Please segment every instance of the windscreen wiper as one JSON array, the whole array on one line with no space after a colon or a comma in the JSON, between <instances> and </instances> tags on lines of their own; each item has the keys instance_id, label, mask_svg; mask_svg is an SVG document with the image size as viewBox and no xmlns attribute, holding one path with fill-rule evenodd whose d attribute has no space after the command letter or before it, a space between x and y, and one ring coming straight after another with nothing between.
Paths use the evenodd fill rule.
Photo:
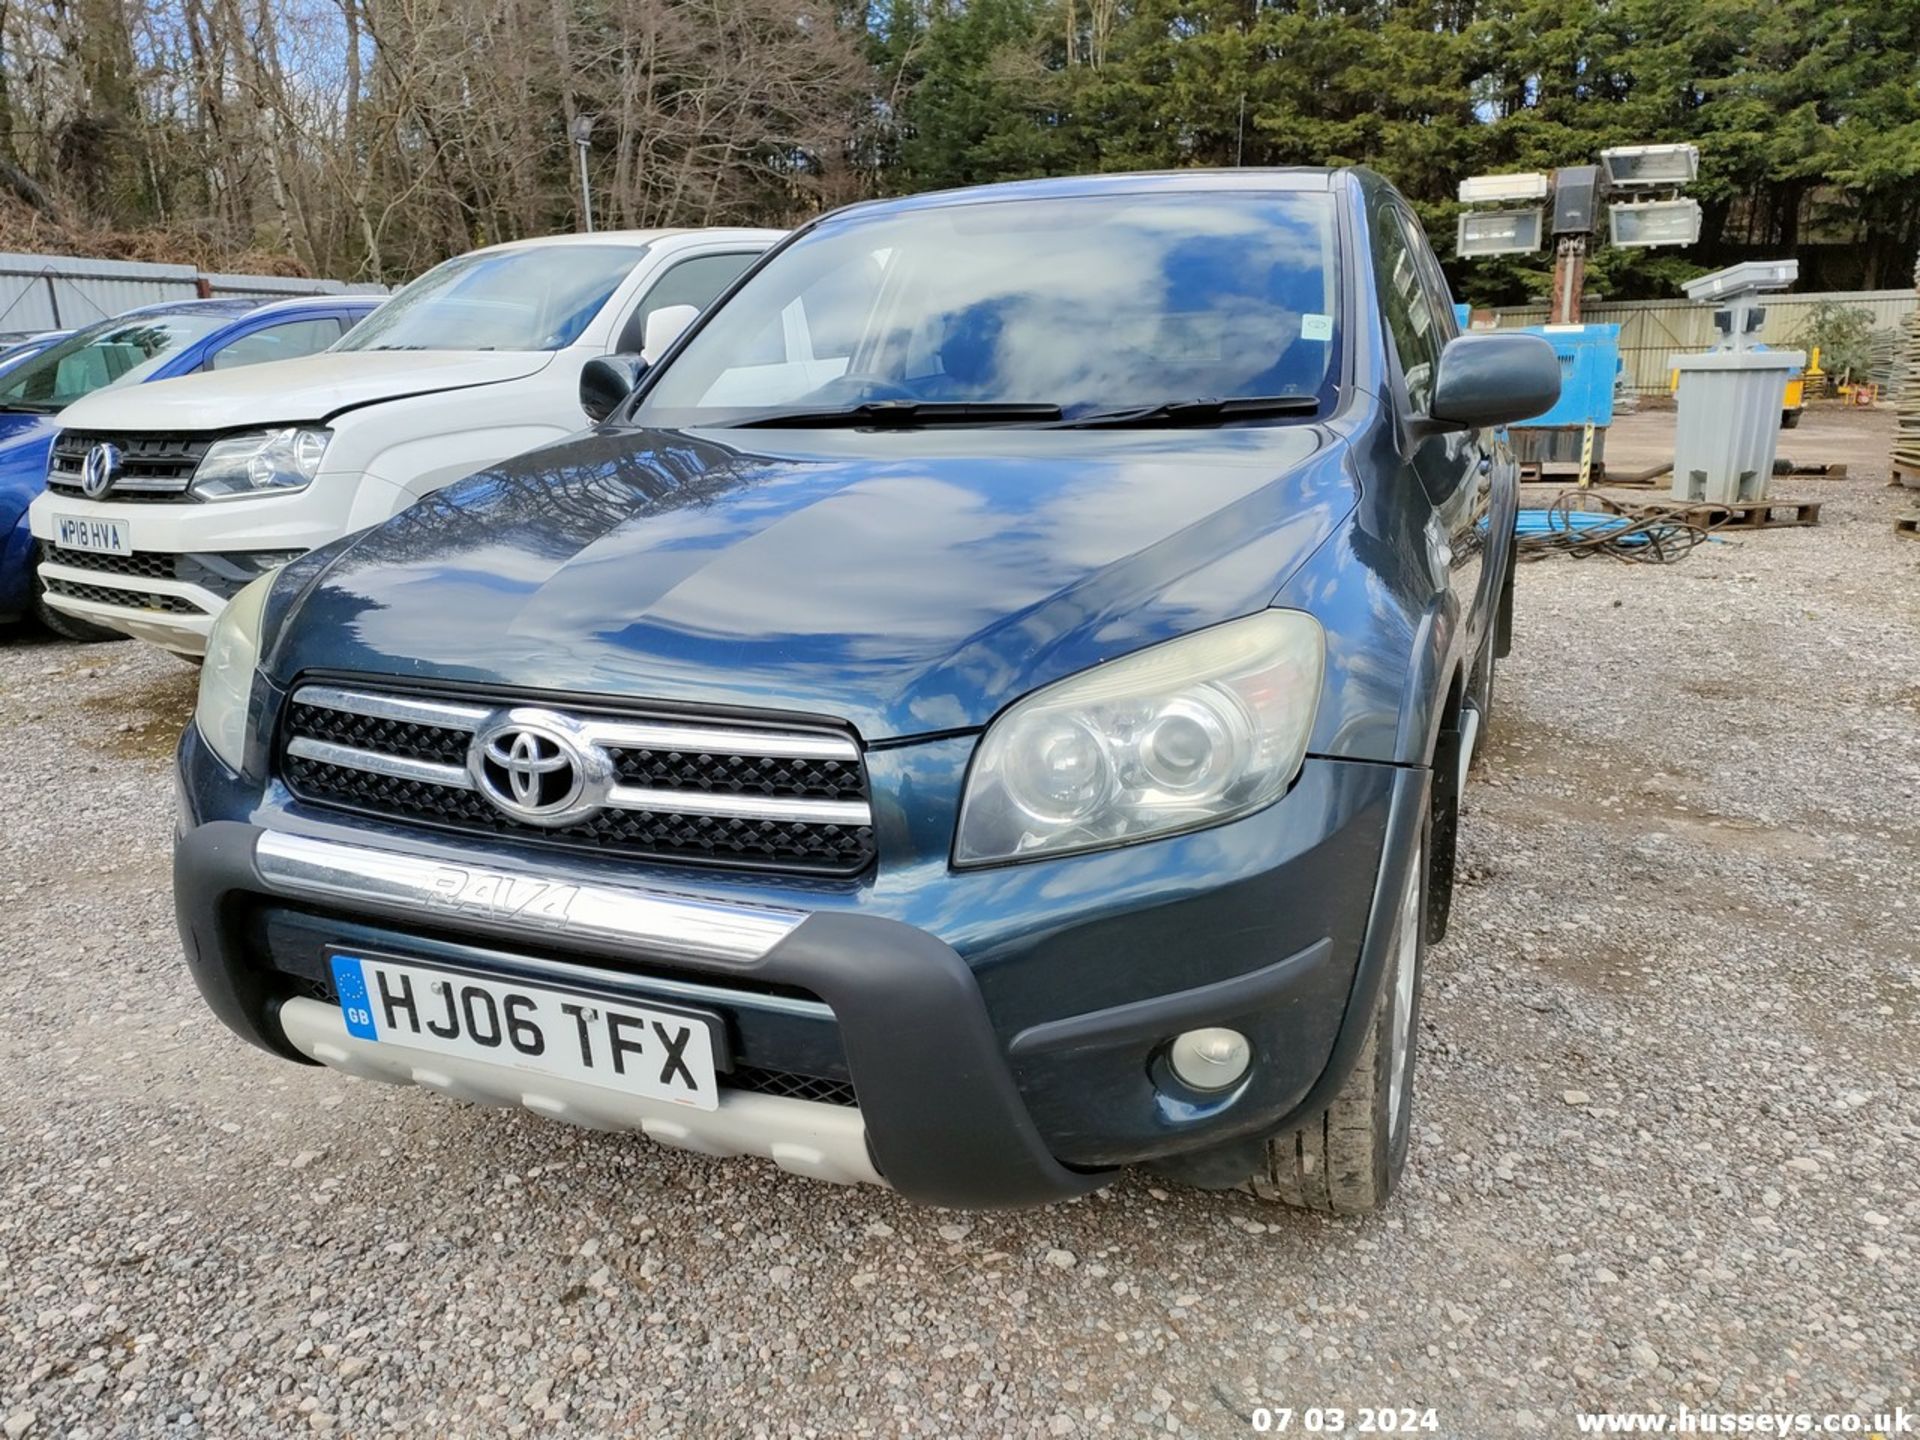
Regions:
<instances>
[{"instance_id":1,"label":"windscreen wiper","mask_svg":"<svg viewBox=\"0 0 1920 1440\"><path fill-rule=\"evenodd\" d=\"M909 428L923 425L1049 423L1060 422L1063 412L1057 404L1033 403L955 402L902 399L871 401L843 408L806 411L786 411L750 417L732 423L732 428L856 428Z\"/></svg>"},{"instance_id":2,"label":"windscreen wiper","mask_svg":"<svg viewBox=\"0 0 1920 1440\"><path fill-rule=\"evenodd\" d=\"M1060 422L1060 428L1142 427L1216 424L1241 419L1315 415L1321 406L1317 396L1288 394L1282 395L1221 398L1205 397L1163 402L1158 404L1083 414Z\"/></svg>"}]
</instances>

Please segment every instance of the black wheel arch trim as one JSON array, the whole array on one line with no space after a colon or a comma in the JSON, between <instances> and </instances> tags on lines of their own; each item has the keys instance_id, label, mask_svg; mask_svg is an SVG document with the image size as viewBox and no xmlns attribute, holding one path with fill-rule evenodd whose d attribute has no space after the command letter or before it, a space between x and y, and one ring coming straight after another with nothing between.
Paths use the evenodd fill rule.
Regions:
<instances>
[{"instance_id":1,"label":"black wheel arch trim","mask_svg":"<svg viewBox=\"0 0 1920 1440\"><path fill-rule=\"evenodd\" d=\"M1396 939L1396 913L1409 868L1420 854L1420 833L1426 821L1431 772L1423 767L1403 767L1396 769L1380 863L1377 869L1364 937L1347 1006L1325 1068L1291 1115L1272 1132L1283 1135L1326 1109L1350 1075L1366 1037L1375 1006L1391 966L1391 951Z\"/></svg>"}]
</instances>

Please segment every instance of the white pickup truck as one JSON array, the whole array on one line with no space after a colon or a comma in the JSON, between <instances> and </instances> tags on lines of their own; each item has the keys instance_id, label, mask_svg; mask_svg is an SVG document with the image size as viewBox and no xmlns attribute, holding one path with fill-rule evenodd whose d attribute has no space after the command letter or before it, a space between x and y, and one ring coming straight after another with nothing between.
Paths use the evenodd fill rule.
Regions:
<instances>
[{"instance_id":1,"label":"white pickup truck","mask_svg":"<svg viewBox=\"0 0 1920 1440\"><path fill-rule=\"evenodd\" d=\"M497 245L449 260L412 282L328 351L296 360L159 382L89 397L65 410L49 463L48 486L29 512L48 604L73 616L191 656L202 655L213 619L245 583L307 550L382 521L433 490L512 455L584 428L582 372L591 359L663 346L782 235L770 229L711 229L571 235Z\"/></svg>"}]
</instances>

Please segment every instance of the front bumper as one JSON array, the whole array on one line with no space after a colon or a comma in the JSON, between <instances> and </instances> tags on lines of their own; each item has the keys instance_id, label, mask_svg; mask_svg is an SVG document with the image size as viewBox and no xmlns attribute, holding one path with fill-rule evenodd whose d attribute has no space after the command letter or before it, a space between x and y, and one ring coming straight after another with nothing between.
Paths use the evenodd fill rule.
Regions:
<instances>
[{"instance_id":1,"label":"front bumper","mask_svg":"<svg viewBox=\"0 0 1920 1440\"><path fill-rule=\"evenodd\" d=\"M41 493L28 509L32 535L47 548L39 573L46 585L46 604L67 614L193 658L204 655L211 626L233 593L251 577L234 565L257 554L297 555L337 539L349 529L343 507L341 477L320 476L300 492L227 502L90 500L53 492ZM61 515L118 523L137 561L188 559L187 579L167 573L127 573L60 562L57 553L57 519Z\"/></svg>"},{"instance_id":2,"label":"front bumper","mask_svg":"<svg viewBox=\"0 0 1920 1440\"><path fill-rule=\"evenodd\" d=\"M1031 1204L1086 1192L1120 1166L1258 1139L1323 1106L1349 1070L1391 943L1391 910L1426 802L1424 770L1314 760L1285 801L1229 827L1099 855L962 875L922 865L889 876L884 839L881 881L803 886L630 865L597 866L501 853L318 814L271 791L266 806L222 803L224 771L190 731L183 745L182 826L176 849L176 903L191 970L210 1005L229 1027L273 1052L373 1074L392 1057L343 1052L319 983L326 946L345 942L504 973L619 980L634 992L706 1004L725 1015L736 1056L750 1065L846 1076L858 1107L726 1091L716 1120L593 1096L527 1096L512 1077L431 1075L440 1088L722 1153L752 1152L819 1179L882 1180L917 1200L969 1208ZM1259 1058L1247 1081L1225 1095L1184 1094L1159 1060L1172 1033L1215 1023L1247 1032Z\"/></svg>"}]
</instances>

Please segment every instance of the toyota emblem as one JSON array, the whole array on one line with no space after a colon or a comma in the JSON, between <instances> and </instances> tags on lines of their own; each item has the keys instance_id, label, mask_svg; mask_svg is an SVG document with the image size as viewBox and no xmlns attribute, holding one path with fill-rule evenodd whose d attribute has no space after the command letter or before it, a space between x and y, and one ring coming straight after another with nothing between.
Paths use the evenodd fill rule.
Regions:
<instances>
[{"instance_id":1,"label":"toyota emblem","mask_svg":"<svg viewBox=\"0 0 1920 1440\"><path fill-rule=\"evenodd\" d=\"M599 807L588 793L593 760L564 717L520 708L502 715L475 733L468 752L468 772L479 792L504 815L523 823L548 826L568 824Z\"/></svg>"},{"instance_id":2,"label":"toyota emblem","mask_svg":"<svg viewBox=\"0 0 1920 1440\"><path fill-rule=\"evenodd\" d=\"M83 462L81 473L81 491L89 498L102 499L109 493L120 474L124 456L118 447L109 442L99 442L89 449Z\"/></svg>"}]
</instances>

